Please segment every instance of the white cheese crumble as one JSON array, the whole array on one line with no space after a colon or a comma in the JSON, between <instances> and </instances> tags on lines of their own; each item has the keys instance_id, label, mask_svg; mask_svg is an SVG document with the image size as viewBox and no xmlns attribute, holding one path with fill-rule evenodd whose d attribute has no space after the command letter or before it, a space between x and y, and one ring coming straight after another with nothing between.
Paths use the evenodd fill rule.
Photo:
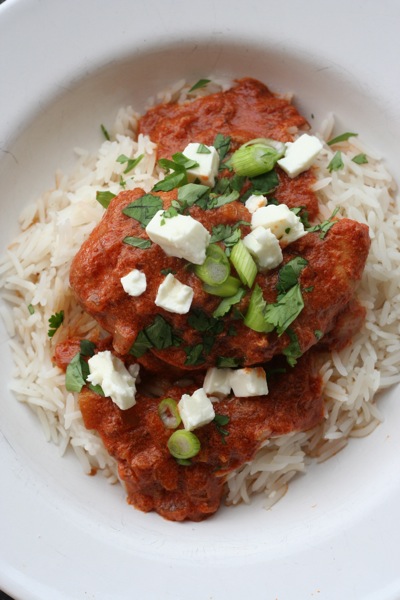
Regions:
<instances>
[{"instance_id":1,"label":"white cheese crumble","mask_svg":"<svg viewBox=\"0 0 400 600\"><path fill-rule=\"evenodd\" d=\"M244 244L256 261L260 271L272 269L278 266L283 260L283 254L277 237L272 233L270 229L265 229L264 227L258 226L242 239Z\"/></svg>"},{"instance_id":2,"label":"white cheese crumble","mask_svg":"<svg viewBox=\"0 0 400 600\"><path fill-rule=\"evenodd\" d=\"M309 169L323 147L322 143L316 136L312 136L308 134L303 134L292 143L291 142L287 143L287 149L284 157L278 160L278 165L286 172L288 176L292 178Z\"/></svg>"},{"instance_id":3,"label":"white cheese crumble","mask_svg":"<svg viewBox=\"0 0 400 600\"><path fill-rule=\"evenodd\" d=\"M276 205L272 204L256 210L252 215L251 224L253 231L258 227L262 227L270 230L281 243L284 246L293 242L306 234L304 227L300 219L287 205L283 204Z\"/></svg>"},{"instance_id":4,"label":"white cheese crumble","mask_svg":"<svg viewBox=\"0 0 400 600\"><path fill-rule=\"evenodd\" d=\"M246 199L245 206L250 213L254 213L257 209L267 204L267 199L265 196L261 195L256 195L252 194L247 200Z\"/></svg>"},{"instance_id":5,"label":"white cheese crumble","mask_svg":"<svg viewBox=\"0 0 400 600\"><path fill-rule=\"evenodd\" d=\"M152 241L160 246L167 255L185 259L194 264L201 264L205 261L206 255L206 249L210 241L210 235L206 228L198 221L187 215L178 215L168 218L163 216L164 210L159 210L148 224L146 228L146 233Z\"/></svg>"},{"instance_id":6,"label":"white cheese crumble","mask_svg":"<svg viewBox=\"0 0 400 600\"><path fill-rule=\"evenodd\" d=\"M192 301L193 300L194 292L192 288L182 283L170 273L165 277L164 281L160 284L155 301L156 305L170 312L178 314L185 314L189 312Z\"/></svg>"},{"instance_id":7,"label":"white cheese crumble","mask_svg":"<svg viewBox=\"0 0 400 600\"><path fill-rule=\"evenodd\" d=\"M240 397L248 397L268 394L268 389L265 370L261 367L237 369L225 368L220 369L212 367L208 369L203 385L203 388L207 394L214 394L220 398L228 396L232 390L235 396Z\"/></svg>"},{"instance_id":8,"label":"white cheese crumble","mask_svg":"<svg viewBox=\"0 0 400 600\"><path fill-rule=\"evenodd\" d=\"M213 405L203 388L198 388L192 395L184 394L178 404L178 409L185 429L189 431L210 423L214 419L215 415Z\"/></svg>"},{"instance_id":9,"label":"white cheese crumble","mask_svg":"<svg viewBox=\"0 0 400 600\"><path fill-rule=\"evenodd\" d=\"M122 410L128 409L136 404L135 393L136 395L136 380L139 372L139 368L131 369L131 373L127 370L123 362L109 351L104 351L96 354L88 360L88 364L90 373L87 380L94 385L100 385L106 397L111 397L112 401Z\"/></svg>"},{"instance_id":10,"label":"white cheese crumble","mask_svg":"<svg viewBox=\"0 0 400 600\"><path fill-rule=\"evenodd\" d=\"M259 366L255 368L248 368L233 370L229 378L233 393L237 397L248 397L264 395L268 395L268 389L265 370Z\"/></svg>"},{"instance_id":11,"label":"white cheese crumble","mask_svg":"<svg viewBox=\"0 0 400 600\"><path fill-rule=\"evenodd\" d=\"M206 393L210 395L211 394L220 397L225 397L229 394L231 390L231 386L229 380L231 369L227 368L219 368L213 367L208 369L203 383L203 387Z\"/></svg>"},{"instance_id":12,"label":"white cheese crumble","mask_svg":"<svg viewBox=\"0 0 400 600\"><path fill-rule=\"evenodd\" d=\"M126 293L134 297L140 296L145 291L147 286L146 275L141 270L134 269L120 279L123 288Z\"/></svg>"},{"instance_id":13,"label":"white cheese crumble","mask_svg":"<svg viewBox=\"0 0 400 600\"><path fill-rule=\"evenodd\" d=\"M188 182L195 182L197 179L203 185L211 187L215 186L215 177L217 176L219 168L219 156L215 147L203 145L198 143L189 143L183 151L184 156L197 162L199 166L187 169ZM198 152L199 147L207 149L207 152Z\"/></svg>"}]
</instances>

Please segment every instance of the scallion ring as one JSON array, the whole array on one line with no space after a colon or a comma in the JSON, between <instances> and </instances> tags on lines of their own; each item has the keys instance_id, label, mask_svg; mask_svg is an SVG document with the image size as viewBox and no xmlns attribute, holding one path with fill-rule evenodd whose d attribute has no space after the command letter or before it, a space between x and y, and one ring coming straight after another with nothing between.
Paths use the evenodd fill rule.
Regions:
<instances>
[{"instance_id":1,"label":"scallion ring","mask_svg":"<svg viewBox=\"0 0 400 600\"><path fill-rule=\"evenodd\" d=\"M257 273L257 266L255 262L242 240L239 240L233 247L230 255L230 259L238 274L242 282L250 288L252 287Z\"/></svg>"},{"instance_id":2,"label":"scallion ring","mask_svg":"<svg viewBox=\"0 0 400 600\"><path fill-rule=\"evenodd\" d=\"M262 290L258 284L256 284L252 293L247 312L244 319L244 324L249 328L257 332L263 333L271 331L273 329L273 325L271 325L266 321L264 317L266 306L266 302L263 296Z\"/></svg>"},{"instance_id":3,"label":"scallion ring","mask_svg":"<svg viewBox=\"0 0 400 600\"><path fill-rule=\"evenodd\" d=\"M199 453L201 446L200 441L197 436L193 433L184 429L180 429L172 433L167 443L168 450L173 457L180 460L184 460L189 459L195 456Z\"/></svg>"},{"instance_id":4,"label":"scallion ring","mask_svg":"<svg viewBox=\"0 0 400 600\"><path fill-rule=\"evenodd\" d=\"M172 398L164 398L158 406L158 412L159 416L166 428L171 429L176 429L181 422L181 418L179 412L176 401Z\"/></svg>"},{"instance_id":5,"label":"scallion ring","mask_svg":"<svg viewBox=\"0 0 400 600\"><path fill-rule=\"evenodd\" d=\"M215 286L223 284L227 279L230 273L230 266L228 258L222 248L216 244L210 244L206 250L206 258L203 264L199 265L196 265L194 270L197 276L205 283L209 285Z\"/></svg>"},{"instance_id":6,"label":"scallion ring","mask_svg":"<svg viewBox=\"0 0 400 600\"><path fill-rule=\"evenodd\" d=\"M242 145L231 157L231 165L237 175L241 176L254 177L268 172L272 170L279 159L284 156L286 149L286 145L281 142L267 138L257 138Z\"/></svg>"},{"instance_id":7,"label":"scallion ring","mask_svg":"<svg viewBox=\"0 0 400 600\"><path fill-rule=\"evenodd\" d=\"M241 281L237 278L232 276L229 276L224 283L217 286L213 286L205 284L203 284L203 289L209 294L225 298L228 298L235 295L238 291L241 285Z\"/></svg>"}]
</instances>

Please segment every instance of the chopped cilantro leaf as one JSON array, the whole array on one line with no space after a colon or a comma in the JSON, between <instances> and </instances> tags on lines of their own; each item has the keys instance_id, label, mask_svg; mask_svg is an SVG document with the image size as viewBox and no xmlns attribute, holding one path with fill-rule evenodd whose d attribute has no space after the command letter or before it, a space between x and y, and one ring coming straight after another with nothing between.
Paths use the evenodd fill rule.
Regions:
<instances>
[{"instance_id":1,"label":"chopped cilantro leaf","mask_svg":"<svg viewBox=\"0 0 400 600\"><path fill-rule=\"evenodd\" d=\"M196 153L201 154L211 154L211 150L205 145L201 143L200 143L196 152Z\"/></svg>"},{"instance_id":2,"label":"chopped cilantro leaf","mask_svg":"<svg viewBox=\"0 0 400 600\"><path fill-rule=\"evenodd\" d=\"M94 355L96 344L90 340L84 339L80 341L80 351L81 355L90 357Z\"/></svg>"},{"instance_id":3,"label":"chopped cilantro leaf","mask_svg":"<svg viewBox=\"0 0 400 600\"><path fill-rule=\"evenodd\" d=\"M224 136L223 134L219 133L218 133L215 138L213 144L217 151L219 155L220 160L221 164L223 160L228 152L229 152L231 140L230 136Z\"/></svg>"},{"instance_id":4,"label":"chopped cilantro leaf","mask_svg":"<svg viewBox=\"0 0 400 600\"><path fill-rule=\"evenodd\" d=\"M152 243L151 240L138 237L128 236L123 239L123 243L127 244L128 245L142 249L146 249L150 247L151 247Z\"/></svg>"},{"instance_id":5,"label":"chopped cilantro leaf","mask_svg":"<svg viewBox=\"0 0 400 600\"><path fill-rule=\"evenodd\" d=\"M103 208L107 209L111 201L115 196L116 195L109 191L97 191L96 194L96 199L103 207Z\"/></svg>"},{"instance_id":6,"label":"chopped cilantro leaf","mask_svg":"<svg viewBox=\"0 0 400 600\"><path fill-rule=\"evenodd\" d=\"M63 322L64 320L64 312L62 309L61 311L54 314L48 319L49 326L48 333L48 337L52 338Z\"/></svg>"},{"instance_id":7,"label":"chopped cilantro leaf","mask_svg":"<svg viewBox=\"0 0 400 600\"><path fill-rule=\"evenodd\" d=\"M223 428L230 422L230 417L227 415L219 414L215 414L213 421L219 433L222 437L223 444L224 443L226 443L225 437L229 435L229 431Z\"/></svg>"},{"instance_id":8,"label":"chopped cilantro leaf","mask_svg":"<svg viewBox=\"0 0 400 600\"><path fill-rule=\"evenodd\" d=\"M204 87L212 80L206 79L200 79L189 89L188 93L191 93L196 90Z\"/></svg>"},{"instance_id":9,"label":"chopped cilantro leaf","mask_svg":"<svg viewBox=\"0 0 400 600\"><path fill-rule=\"evenodd\" d=\"M319 330L315 330L314 333L315 336L318 341L323 337L323 331Z\"/></svg>"},{"instance_id":10,"label":"chopped cilantro leaf","mask_svg":"<svg viewBox=\"0 0 400 600\"><path fill-rule=\"evenodd\" d=\"M35 310L32 304L28 304L28 306L27 306L29 314L32 315L35 313Z\"/></svg>"},{"instance_id":11,"label":"chopped cilantro leaf","mask_svg":"<svg viewBox=\"0 0 400 600\"><path fill-rule=\"evenodd\" d=\"M298 282L298 279L301 272L308 263L308 261L304 258L299 256L294 258L284 265L279 271L278 276L277 289L279 293L285 293L293 286Z\"/></svg>"},{"instance_id":12,"label":"chopped cilantro leaf","mask_svg":"<svg viewBox=\"0 0 400 600\"><path fill-rule=\"evenodd\" d=\"M192 347L187 347L184 349L187 357L184 364L188 366L194 366L202 364L206 361L203 355L203 344L198 344Z\"/></svg>"},{"instance_id":13,"label":"chopped cilantro leaf","mask_svg":"<svg viewBox=\"0 0 400 600\"><path fill-rule=\"evenodd\" d=\"M70 362L67 367L66 372L65 384L67 391L74 392L80 392L86 384L86 380L90 372L89 367L87 363L83 358L79 351L73 358Z\"/></svg>"},{"instance_id":14,"label":"chopped cilantro leaf","mask_svg":"<svg viewBox=\"0 0 400 600\"><path fill-rule=\"evenodd\" d=\"M145 154L142 154L135 158L130 158L123 154L122 154L117 158L117 162L127 165L124 171L124 174L126 174L133 170L140 162L143 158Z\"/></svg>"},{"instance_id":15,"label":"chopped cilantro leaf","mask_svg":"<svg viewBox=\"0 0 400 600\"><path fill-rule=\"evenodd\" d=\"M230 297L224 298L215 310L214 309L213 316L215 318L219 318L225 315L230 310L233 305L239 303L242 299L246 292L243 288L239 288L237 293Z\"/></svg>"},{"instance_id":16,"label":"chopped cilantro leaf","mask_svg":"<svg viewBox=\"0 0 400 600\"><path fill-rule=\"evenodd\" d=\"M331 228L336 222L334 218L338 212L340 207L336 207L331 216L326 220L319 224L312 226L308 228L307 229L308 232L315 232L320 231L320 236L319 234L320 239L323 239Z\"/></svg>"},{"instance_id":17,"label":"chopped cilantro leaf","mask_svg":"<svg viewBox=\"0 0 400 600\"><path fill-rule=\"evenodd\" d=\"M282 335L301 312L304 306L304 303L301 292L300 285L296 284L287 292L279 297L276 303L267 305L264 315L266 322L272 325L276 328L278 335Z\"/></svg>"},{"instance_id":18,"label":"chopped cilantro leaf","mask_svg":"<svg viewBox=\"0 0 400 600\"><path fill-rule=\"evenodd\" d=\"M221 356L217 358L217 367L220 368L235 368L240 366L242 362L242 360L238 358L230 357L223 357Z\"/></svg>"},{"instance_id":19,"label":"chopped cilantro leaf","mask_svg":"<svg viewBox=\"0 0 400 600\"><path fill-rule=\"evenodd\" d=\"M356 133L350 132L346 132L333 138L326 143L329 145L333 145L341 142L346 141L351 137L355 137L359 135Z\"/></svg>"},{"instance_id":20,"label":"chopped cilantro leaf","mask_svg":"<svg viewBox=\"0 0 400 600\"><path fill-rule=\"evenodd\" d=\"M240 224L248 225L248 222L239 222L234 225L228 225L220 224L213 227L211 235L210 243L213 243L221 241L228 247L235 245L241 238Z\"/></svg>"},{"instance_id":21,"label":"chopped cilantro leaf","mask_svg":"<svg viewBox=\"0 0 400 600\"><path fill-rule=\"evenodd\" d=\"M204 185L192 183L187 184L182 186L178 189L178 201L182 204L183 208L190 207L197 203L202 209L201 202L205 201L207 205L210 188Z\"/></svg>"},{"instance_id":22,"label":"chopped cilantro leaf","mask_svg":"<svg viewBox=\"0 0 400 600\"><path fill-rule=\"evenodd\" d=\"M129 352L131 354L137 358L141 357L146 351L152 348L160 349L164 349L172 346L176 346L180 344L180 339L173 330L172 326L160 315L156 315L154 321L149 325L138 333L136 339Z\"/></svg>"},{"instance_id":23,"label":"chopped cilantro leaf","mask_svg":"<svg viewBox=\"0 0 400 600\"><path fill-rule=\"evenodd\" d=\"M157 212L163 207L161 198L158 197L151 194L146 194L127 205L122 211L124 214L140 222L143 227L146 227Z\"/></svg>"},{"instance_id":24,"label":"chopped cilantro leaf","mask_svg":"<svg viewBox=\"0 0 400 600\"><path fill-rule=\"evenodd\" d=\"M359 154L358 154L352 158L352 161L357 164L366 164L369 162L365 153L361 153Z\"/></svg>"},{"instance_id":25,"label":"chopped cilantro leaf","mask_svg":"<svg viewBox=\"0 0 400 600\"><path fill-rule=\"evenodd\" d=\"M329 172L336 171L341 169L345 166L342 159L342 155L341 151L337 151L328 165L327 169L328 168Z\"/></svg>"},{"instance_id":26,"label":"chopped cilantro leaf","mask_svg":"<svg viewBox=\"0 0 400 600\"><path fill-rule=\"evenodd\" d=\"M289 345L283 350L283 353L286 357L288 364L293 367L297 362L297 360L302 354L298 338L294 331L289 328L286 332L289 337L290 341Z\"/></svg>"},{"instance_id":27,"label":"chopped cilantro leaf","mask_svg":"<svg viewBox=\"0 0 400 600\"><path fill-rule=\"evenodd\" d=\"M110 136L106 128L102 123L100 126L105 139L108 141L110 141Z\"/></svg>"}]
</instances>

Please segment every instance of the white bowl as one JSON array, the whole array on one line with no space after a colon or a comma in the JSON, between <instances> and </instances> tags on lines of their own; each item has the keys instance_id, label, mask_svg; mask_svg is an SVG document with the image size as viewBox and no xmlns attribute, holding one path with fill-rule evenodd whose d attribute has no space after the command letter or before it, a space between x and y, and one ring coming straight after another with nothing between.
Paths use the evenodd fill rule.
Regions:
<instances>
[{"instance_id":1,"label":"white bowl","mask_svg":"<svg viewBox=\"0 0 400 600\"><path fill-rule=\"evenodd\" d=\"M0 328L2 397L0 404L0 589L25 600L153 599L234 600L245 597L257 599L394 599L400 597L399 549L400 453L398 386L378 400L386 421L369 437L351 442L343 452L293 482L287 495L270 511L265 511L259 498L250 505L224 509L204 523L170 523L153 514L144 514L126 505L123 489L109 486L103 479L85 477L73 456L60 458L56 447L45 442L36 419L6 391L12 368L6 331ZM274 91L294 91L304 115L318 124L330 110L337 114L342 129L356 131L387 158L388 167L400 181L398 161L400 122L397 27L400 5L394 0L377 5L360 0L323 3L319 1L272 3L205 0L201 3L116 0L104 4L98 1L7 0L0 8L0 169L2 216L0 230L2 252L17 230L17 218L21 209L52 184L54 170L73 165L72 147L96 148L100 141L99 124L113 119L119 105L129 103L141 110L147 97L182 77L192 80L207 76L253 76L266 82Z\"/></svg>"}]
</instances>

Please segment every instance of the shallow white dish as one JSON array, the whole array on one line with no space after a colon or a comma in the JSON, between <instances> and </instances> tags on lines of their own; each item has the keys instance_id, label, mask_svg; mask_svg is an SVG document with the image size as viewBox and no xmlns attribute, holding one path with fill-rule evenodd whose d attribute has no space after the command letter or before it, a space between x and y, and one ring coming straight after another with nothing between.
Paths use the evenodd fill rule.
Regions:
<instances>
[{"instance_id":1,"label":"shallow white dish","mask_svg":"<svg viewBox=\"0 0 400 600\"><path fill-rule=\"evenodd\" d=\"M400 597L399 548L400 456L400 417L399 388L393 389L379 401L386 420L369 438L353 441L343 452L292 483L287 496L270 511L263 511L260 498L251 505L223 510L205 523L174 524L135 510L125 504L123 489L108 486L103 479L85 477L73 456L60 459L56 448L46 443L35 418L6 391L12 366L5 331L0 328L2 397L0 404L0 589L24 600L154 599L235 600L240 598L298 600L302 598L392 600ZM400 123L397 34L400 7L395 0L376 5L362 0L300 3L294 0L274 4L203 0L200 6L178 1L172 7L160 0L137 3L130 0L96 1L7 0L0 8L0 169L2 218L0 224L1 252L17 229L17 217L22 207L51 185L55 169L73 164L72 147L96 148L100 140L99 123L112 120L119 105L129 103L140 109L145 99L167 84L183 77L192 80L208 76L255 76L277 91L294 91L305 116L317 123L329 111L336 112L345 130L355 131L386 156L389 168L400 182L398 159Z\"/></svg>"}]
</instances>

